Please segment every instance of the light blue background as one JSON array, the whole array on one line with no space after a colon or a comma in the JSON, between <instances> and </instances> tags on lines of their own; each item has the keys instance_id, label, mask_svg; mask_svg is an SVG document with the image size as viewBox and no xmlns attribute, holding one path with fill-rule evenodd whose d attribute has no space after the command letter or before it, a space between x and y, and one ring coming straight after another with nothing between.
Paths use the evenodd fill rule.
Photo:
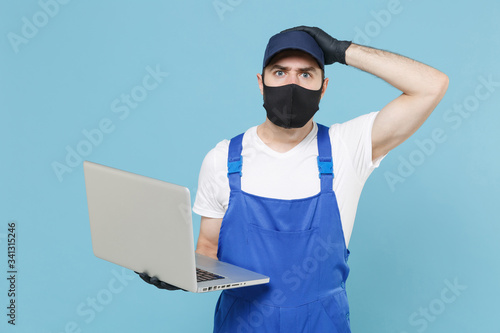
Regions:
<instances>
[{"instance_id":1,"label":"light blue background","mask_svg":"<svg viewBox=\"0 0 500 333\"><path fill-rule=\"evenodd\" d=\"M473 103L475 90L481 85L480 77L500 83L500 23L500 4L494 0L464 1L401 0L396 14L381 16L381 10L389 10L391 1L306 1L220 0L232 9L218 15L212 0L196 1L74 1L51 8L53 16L44 23L41 4L33 0L17 2L3 0L0 4L0 93L1 126L0 255L0 331L58 333L73 325L83 332L211 332L214 307L218 293L200 295L156 290L135 277L120 284L114 274L121 274L121 268L95 257L92 252L82 165L73 168L59 180L52 168L54 161L65 163L67 145L73 149L85 138L81 131L95 129L102 119L109 118L114 127L85 159L190 187L194 199L199 169L206 153L220 140L229 138L263 121L265 116L255 76L260 71L263 52L269 37L283 29L302 24L318 26L338 38L352 40L402 54L440 69L450 77L449 91L429 119L409 140L391 152L366 183L360 202L350 248L351 274L347 284L353 332L500 332L498 319L500 286L498 201L499 197L500 87L495 88L459 125L448 120L455 104ZM381 108L400 92L367 73L338 64L327 68L330 85L315 120L329 126ZM7 325L6 236L8 222L14 220L18 226L18 271L17 326ZM111 102L141 84L149 65L169 74L124 120L112 111ZM23 16L32 23L34 14L42 25L34 36L18 46L18 53L9 41L9 32L22 36ZM416 143L428 140L435 129L441 129L447 138L425 155ZM386 177L396 173L411 156L419 164L392 188ZM107 302L91 317L87 300L98 296ZM447 292L447 283L455 282L467 288L455 294ZM433 318L427 319L418 312L427 307ZM195 240L198 236L199 216L194 216ZM444 304L442 293L455 300ZM121 289L111 294L109 283ZM360 30L367 34L364 40L358 35Z\"/></svg>"}]
</instances>

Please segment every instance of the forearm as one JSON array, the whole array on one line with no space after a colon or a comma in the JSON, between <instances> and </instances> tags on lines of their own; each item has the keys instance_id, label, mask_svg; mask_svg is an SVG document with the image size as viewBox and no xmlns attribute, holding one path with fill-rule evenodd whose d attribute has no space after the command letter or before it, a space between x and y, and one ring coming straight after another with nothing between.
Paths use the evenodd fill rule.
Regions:
<instances>
[{"instance_id":1,"label":"forearm","mask_svg":"<svg viewBox=\"0 0 500 333\"><path fill-rule=\"evenodd\" d=\"M431 67L419 62L406 57L389 52L352 43L346 51L346 64L352 66L372 74L382 79L409 96L418 96L435 95L445 91L448 80L447 76L443 73Z\"/></svg>"},{"instance_id":2,"label":"forearm","mask_svg":"<svg viewBox=\"0 0 500 333\"><path fill-rule=\"evenodd\" d=\"M218 241L222 218L210 218L202 216L200 226L200 232L197 244L196 252L213 258L217 260Z\"/></svg>"}]
</instances>

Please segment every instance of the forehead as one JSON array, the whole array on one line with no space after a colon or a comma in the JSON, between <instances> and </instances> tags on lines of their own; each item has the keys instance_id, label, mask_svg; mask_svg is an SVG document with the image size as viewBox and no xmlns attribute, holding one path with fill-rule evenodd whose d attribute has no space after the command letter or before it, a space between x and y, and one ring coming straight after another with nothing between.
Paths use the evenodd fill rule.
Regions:
<instances>
[{"instance_id":1,"label":"forehead","mask_svg":"<svg viewBox=\"0 0 500 333\"><path fill-rule=\"evenodd\" d=\"M279 53L274 56L266 67L267 68L278 63L295 63L301 67L314 67L320 69L319 65L315 58L314 58L309 54L303 51L290 49L291 50L285 50Z\"/></svg>"}]
</instances>

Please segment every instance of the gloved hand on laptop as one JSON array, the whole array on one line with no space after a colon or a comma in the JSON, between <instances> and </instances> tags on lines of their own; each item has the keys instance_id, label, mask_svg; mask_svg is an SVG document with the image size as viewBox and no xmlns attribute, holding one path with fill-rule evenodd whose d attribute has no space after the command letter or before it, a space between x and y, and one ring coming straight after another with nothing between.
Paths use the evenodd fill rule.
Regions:
<instances>
[{"instance_id":1,"label":"gloved hand on laptop","mask_svg":"<svg viewBox=\"0 0 500 333\"><path fill-rule=\"evenodd\" d=\"M145 273L141 273L134 271L134 272L138 274L141 279L147 283L155 286L160 289L163 289L172 291L177 290L181 290L186 291L186 290L176 287L160 280L156 277L151 277L147 274Z\"/></svg>"}]
</instances>

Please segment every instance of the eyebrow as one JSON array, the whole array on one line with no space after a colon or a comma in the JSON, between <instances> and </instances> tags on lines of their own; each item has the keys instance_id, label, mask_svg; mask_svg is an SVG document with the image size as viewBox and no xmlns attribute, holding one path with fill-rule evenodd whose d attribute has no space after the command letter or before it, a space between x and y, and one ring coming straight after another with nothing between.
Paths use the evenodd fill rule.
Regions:
<instances>
[{"instance_id":1,"label":"eyebrow","mask_svg":"<svg viewBox=\"0 0 500 333\"><path fill-rule=\"evenodd\" d=\"M277 69L286 71L290 70L290 67L280 66L282 65L274 64L270 69L271 71ZM315 72L317 71L315 67L309 66L311 67L305 67L299 68L299 71L302 72Z\"/></svg>"}]
</instances>

